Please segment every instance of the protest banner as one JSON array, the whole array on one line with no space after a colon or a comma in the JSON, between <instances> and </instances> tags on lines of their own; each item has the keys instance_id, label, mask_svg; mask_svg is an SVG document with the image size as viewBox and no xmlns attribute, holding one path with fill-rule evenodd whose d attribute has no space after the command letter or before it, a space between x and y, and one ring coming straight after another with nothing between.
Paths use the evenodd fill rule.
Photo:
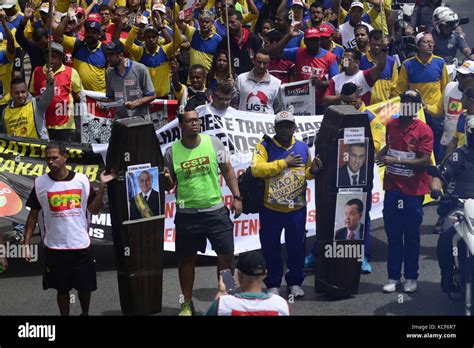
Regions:
<instances>
[{"instance_id":1,"label":"protest banner","mask_svg":"<svg viewBox=\"0 0 474 348\"><path fill-rule=\"evenodd\" d=\"M280 96L282 104L284 110L293 110L293 114L300 116L312 115L316 115L316 110L315 87L312 85L310 80L301 81L284 84L280 85Z\"/></svg>"},{"instance_id":2,"label":"protest banner","mask_svg":"<svg viewBox=\"0 0 474 348\"><path fill-rule=\"evenodd\" d=\"M44 156L45 141L33 139L17 138L1 134L0 139L0 216L14 222L25 223L28 212L24 205L33 187L34 178L48 171ZM274 115L236 111L232 109L224 118L207 113L201 116L201 131L218 137L230 152L230 158L237 175L241 174L250 164L253 150L264 134L274 136ZM98 184L98 176L103 169L108 144L68 144L69 153L68 168L87 175L96 188ZM239 253L260 248L258 214L243 215L234 221L235 252ZM314 141L323 116L296 116L297 132L294 136L308 144L314 158ZM164 250L173 251L175 238L174 217L176 205L174 192L167 192L165 196L166 200L165 211ZM108 205L105 204L100 214L93 216L90 234L94 240L111 242L111 226ZM163 153L175 141L180 139L181 135L177 118L155 132L156 133ZM315 234L315 221L314 180L308 181L307 194L308 207L307 220L308 237ZM374 220L382 216L383 199L380 180L376 174L374 181L371 216ZM8 186L7 190L13 191L21 201L21 208L16 208L20 212L14 213L1 209L3 200L12 201L14 206L18 206L18 202L2 191L2 183ZM221 174L220 179L223 199L226 205L231 206L232 195ZM215 255L208 244L206 255Z\"/></svg>"},{"instance_id":3,"label":"protest banner","mask_svg":"<svg viewBox=\"0 0 474 348\"><path fill-rule=\"evenodd\" d=\"M81 142L92 144L108 144L111 133L112 124L115 117L114 106L117 102L109 103L106 102L107 99L104 93L84 90L84 98L81 107ZM166 100L156 99L149 104L150 115L156 131L175 118L178 110L178 100Z\"/></svg>"},{"instance_id":4,"label":"protest banner","mask_svg":"<svg viewBox=\"0 0 474 348\"><path fill-rule=\"evenodd\" d=\"M25 204L33 188L35 178L49 172L45 159L46 140L23 138L0 134L0 217L10 221L24 224L28 215ZM74 172L81 173L87 176L96 190L98 187L100 172L105 169L104 162L101 156L95 153L90 144L67 144L68 154L67 168ZM96 240L103 241L111 241L110 217L108 213L108 205L106 201L99 215L93 215L89 232L90 236Z\"/></svg>"}]
</instances>

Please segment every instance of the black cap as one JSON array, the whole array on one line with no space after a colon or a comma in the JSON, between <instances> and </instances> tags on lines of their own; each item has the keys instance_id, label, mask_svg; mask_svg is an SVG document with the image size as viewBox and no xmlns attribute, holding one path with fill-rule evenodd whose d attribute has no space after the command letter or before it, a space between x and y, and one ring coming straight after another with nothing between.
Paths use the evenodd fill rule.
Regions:
<instances>
[{"instance_id":1,"label":"black cap","mask_svg":"<svg viewBox=\"0 0 474 348\"><path fill-rule=\"evenodd\" d=\"M349 82L350 83L346 83L342 86L341 95L348 96L349 96L357 92L358 88L356 84Z\"/></svg>"},{"instance_id":2,"label":"black cap","mask_svg":"<svg viewBox=\"0 0 474 348\"><path fill-rule=\"evenodd\" d=\"M104 52L109 53L123 53L124 51L124 47L122 43L118 40L115 40L111 41L103 47Z\"/></svg>"},{"instance_id":3,"label":"black cap","mask_svg":"<svg viewBox=\"0 0 474 348\"><path fill-rule=\"evenodd\" d=\"M422 98L420 93L418 90L410 89L411 90L407 90L401 94L400 99L400 100L402 103L411 102L420 103L422 102Z\"/></svg>"},{"instance_id":4,"label":"black cap","mask_svg":"<svg viewBox=\"0 0 474 348\"><path fill-rule=\"evenodd\" d=\"M238 259L237 265L237 269L238 269L243 273L250 276L262 276L266 274L266 263L265 259L262 254L258 251L252 251L240 255Z\"/></svg>"}]
</instances>

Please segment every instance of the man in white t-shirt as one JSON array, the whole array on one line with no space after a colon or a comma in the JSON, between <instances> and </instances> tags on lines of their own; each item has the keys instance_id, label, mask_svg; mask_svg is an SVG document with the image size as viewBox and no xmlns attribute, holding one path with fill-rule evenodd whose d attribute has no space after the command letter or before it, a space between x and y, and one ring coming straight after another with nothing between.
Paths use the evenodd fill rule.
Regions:
<instances>
[{"instance_id":1,"label":"man in white t-shirt","mask_svg":"<svg viewBox=\"0 0 474 348\"><path fill-rule=\"evenodd\" d=\"M370 32L374 28L369 24L361 20L364 11L364 7L362 3L358 1L354 1L351 5L349 12L350 13L350 17L349 21L341 25L340 25L339 29L341 36L342 45L346 48L353 48L357 46L354 30L357 25L362 24L366 25L369 29Z\"/></svg>"},{"instance_id":2,"label":"man in white t-shirt","mask_svg":"<svg viewBox=\"0 0 474 348\"><path fill-rule=\"evenodd\" d=\"M280 91L281 81L269 73L267 68L270 62L270 55L266 50L262 49L255 54L253 62L254 66L252 70L248 72L240 74L237 78L235 87L237 91L239 110L244 111L263 113L270 114L274 114L278 112L281 104L279 92Z\"/></svg>"},{"instance_id":3,"label":"man in white t-shirt","mask_svg":"<svg viewBox=\"0 0 474 348\"><path fill-rule=\"evenodd\" d=\"M333 105L340 104L342 100L341 91L344 84L351 82L358 86L360 90L359 95L366 106L370 105L371 99L371 93L372 87L380 77L386 65L388 48L385 42L381 47L381 52L377 64L371 68L364 70L360 70L361 53L355 48L345 50L342 60L342 69L344 71L330 79L328 90L327 88L322 102L326 105Z\"/></svg>"}]
</instances>

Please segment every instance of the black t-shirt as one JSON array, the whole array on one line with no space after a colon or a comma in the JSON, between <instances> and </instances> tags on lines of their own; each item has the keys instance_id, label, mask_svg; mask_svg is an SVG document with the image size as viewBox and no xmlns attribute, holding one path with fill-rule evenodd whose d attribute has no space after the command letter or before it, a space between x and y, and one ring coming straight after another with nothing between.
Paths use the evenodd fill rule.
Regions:
<instances>
[{"instance_id":1,"label":"black t-shirt","mask_svg":"<svg viewBox=\"0 0 474 348\"><path fill-rule=\"evenodd\" d=\"M30 207L31 209L38 210L38 211L42 209L41 205L37 197L35 190L35 188L33 188L26 203L26 206ZM69 171L69 173L67 177L61 180L58 180L52 177L50 173L48 173L49 178L54 181L72 181L75 177L75 172L71 171ZM93 200L96 194L91 185L90 190L90 192L87 203L90 204Z\"/></svg>"}]
</instances>

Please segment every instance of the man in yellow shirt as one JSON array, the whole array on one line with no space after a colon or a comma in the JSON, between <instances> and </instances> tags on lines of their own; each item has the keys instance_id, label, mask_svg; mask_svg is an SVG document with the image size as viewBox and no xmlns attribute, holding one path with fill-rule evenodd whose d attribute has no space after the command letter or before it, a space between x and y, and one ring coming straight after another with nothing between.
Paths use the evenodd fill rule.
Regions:
<instances>
[{"instance_id":1,"label":"man in yellow shirt","mask_svg":"<svg viewBox=\"0 0 474 348\"><path fill-rule=\"evenodd\" d=\"M264 281L267 287L267 293L276 295L280 295L280 288L284 271L284 266L281 257L281 235L283 228L285 231L285 241L287 248L287 265L288 271L285 276L289 292L295 298L304 296L304 292L301 286L304 279L305 240L307 211L306 192L307 180L311 179L323 165L317 156L313 162L308 146L304 143L295 139L296 124L294 116L286 111L281 111L275 117L275 135L273 139L267 138L256 145L253 156L251 170L253 176L265 179L265 188L263 202L264 208L259 212L260 224L260 242L267 265L268 273Z\"/></svg>"},{"instance_id":2,"label":"man in yellow shirt","mask_svg":"<svg viewBox=\"0 0 474 348\"><path fill-rule=\"evenodd\" d=\"M13 79L11 83L11 99L3 112L2 119L2 127L1 132L11 135L21 137L41 139L49 139L45 125L45 113L47 108L50 104L54 96L55 83L52 69L48 71L47 87L44 93L39 96L34 98L28 91L27 86L24 80L20 78Z\"/></svg>"},{"instance_id":3,"label":"man in yellow shirt","mask_svg":"<svg viewBox=\"0 0 474 348\"><path fill-rule=\"evenodd\" d=\"M217 49L217 45L221 42L222 38L220 35L212 32L212 27L214 19L214 15L209 11L203 11L198 18L200 28L199 30L187 24L181 19L177 18L177 23L180 29L184 33L191 45L190 48L190 66L198 64L204 66L207 73L211 69L212 61Z\"/></svg>"},{"instance_id":4,"label":"man in yellow shirt","mask_svg":"<svg viewBox=\"0 0 474 348\"><path fill-rule=\"evenodd\" d=\"M10 98L10 84L12 76L12 72L13 64L15 56L15 52L14 39L6 20L6 15L4 11L0 9L0 16L1 26L5 32L5 36L0 32L0 115L7 105L7 102Z\"/></svg>"},{"instance_id":5,"label":"man in yellow shirt","mask_svg":"<svg viewBox=\"0 0 474 348\"><path fill-rule=\"evenodd\" d=\"M431 34L426 32L417 34L415 39L418 52L415 57L405 60L402 65L399 75L396 91L396 95L400 95L405 91L409 89L416 89L420 92L424 106L427 124L431 127L434 135L434 145L433 149L437 163L441 161L443 157L443 149L440 141L444 130L443 125L444 110L443 99L444 92L449 79L445 62L441 57L433 55L434 44L434 40Z\"/></svg>"},{"instance_id":6,"label":"man in yellow shirt","mask_svg":"<svg viewBox=\"0 0 474 348\"><path fill-rule=\"evenodd\" d=\"M160 46L158 43L160 31L165 30L164 26L157 28L151 26L145 27L144 38L145 46L140 46L134 43L136 37L139 29L138 25L141 21L141 16L137 16L135 22L125 42L125 47L132 60L142 63L146 66L151 76L155 90L155 94L158 99L168 99L168 95L170 90L170 61L173 57L173 48L178 49L182 41L181 35L176 23L173 31L174 35L174 47L173 42Z\"/></svg>"}]
</instances>

